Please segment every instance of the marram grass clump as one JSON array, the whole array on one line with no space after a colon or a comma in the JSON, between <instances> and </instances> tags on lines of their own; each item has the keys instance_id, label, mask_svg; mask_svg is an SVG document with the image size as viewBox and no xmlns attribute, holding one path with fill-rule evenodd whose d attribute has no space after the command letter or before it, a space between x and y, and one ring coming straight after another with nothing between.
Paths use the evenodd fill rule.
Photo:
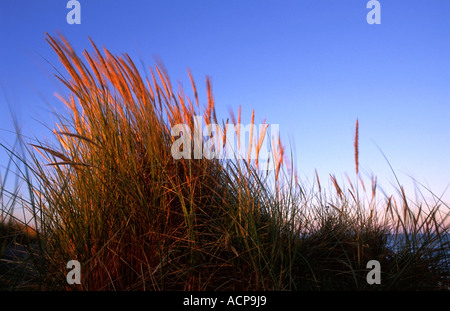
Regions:
<instances>
[{"instance_id":1,"label":"marram grass clump","mask_svg":"<svg viewBox=\"0 0 450 311\"><path fill-rule=\"evenodd\" d=\"M358 122L355 139L356 184L349 179L347 188L332 177L333 189L323 189L318 178L316 185L308 189L301 184L292 169L287 169L290 162L280 141L271 152L275 170L265 171L258 168L258 159L173 159L172 148L175 139L170 130L175 124L186 124L194 132L194 116L201 115L206 124L220 124L225 144L228 121L218 123L211 83L206 81L207 105L201 109L194 79L188 71L195 99L189 98L181 88L174 90L165 68L159 64L149 70L151 76L142 76L128 55L115 56L106 49L101 50L92 42L93 52L84 52L81 59L66 40L48 35L47 40L58 56L69 75L58 74L58 78L67 88L68 94L59 96L68 108L68 113L58 115L53 144L35 141L28 145L32 163L25 163L27 174L22 175L31 198L26 201L35 221L36 236L28 244L16 239L30 254L13 265L32 267L27 276L0 278L1 284L10 289L71 290L284 290L415 289L436 290L449 288L448 206L438 200L435 205L415 206L405 195L378 198L376 178L372 178L370 188L366 186L358 171ZM81 264L81 285L68 285L66 262L77 259ZM381 264L381 284L372 285L367 282L367 263L375 259ZM250 134L249 145L259 154L262 138ZM240 110L237 122L231 114L233 124L241 123Z\"/></svg>"}]
</instances>

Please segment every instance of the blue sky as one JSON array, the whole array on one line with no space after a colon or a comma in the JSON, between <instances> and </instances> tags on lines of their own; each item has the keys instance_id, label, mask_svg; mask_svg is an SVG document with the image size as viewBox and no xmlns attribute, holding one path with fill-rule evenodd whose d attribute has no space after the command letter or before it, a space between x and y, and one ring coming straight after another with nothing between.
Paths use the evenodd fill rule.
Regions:
<instances>
[{"instance_id":1,"label":"blue sky","mask_svg":"<svg viewBox=\"0 0 450 311\"><path fill-rule=\"evenodd\" d=\"M41 137L51 135L42 123L52 126L50 107L62 111L62 105L53 93L68 93L53 76L54 71L50 63L60 68L54 53L45 41L45 32L52 34L63 33L78 51L92 50L87 37L116 53L128 52L138 64L141 58L147 67L154 64L154 55L161 58L174 81L180 80L188 87L187 66L191 69L198 85L204 85L205 75L211 76L219 117L226 119L229 107L235 111L241 106L248 123L253 108L256 112L256 121L279 124L284 143L293 148L298 172L302 179L312 179L315 168L325 180L331 172L341 179L346 172L354 177L354 155L353 142L356 118L360 125L360 169L363 174L376 174L385 189L395 180L377 146L381 148L396 171L401 182L411 189L411 176L428 185L439 196L450 183L450 0L415 1L381 0L381 25L368 25L366 0L298 0L294 1L240 0L164 0L157 1L81 0L81 25L69 25L66 21L67 10L65 0L22 1L2 0L0 6L0 140L11 143L11 121L8 104L12 106L26 135ZM0 163L5 163L7 158L0 152ZM205 103L207 94L201 92ZM445 198L450 201L449 190Z\"/></svg>"}]
</instances>

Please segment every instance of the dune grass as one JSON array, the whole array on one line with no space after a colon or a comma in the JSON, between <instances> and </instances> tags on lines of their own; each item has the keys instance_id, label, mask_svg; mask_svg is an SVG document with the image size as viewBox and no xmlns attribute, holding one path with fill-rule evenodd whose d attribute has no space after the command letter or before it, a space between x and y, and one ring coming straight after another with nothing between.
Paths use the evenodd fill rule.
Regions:
<instances>
[{"instance_id":1,"label":"dune grass","mask_svg":"<svg viewBox=\"0 0 450 311\"><path fill-rule=\"evenodd\" d=\"M1 285L8 289L75 290L398 290L446 290L450 287L448 227L449 206L437 198L434 203L411 203L400 184L398 196L380 196L375 176L367 186L358 170L358 122L355 135L355 178L343 186L331 175L332 189L323 188L319 179L308 189L299 181L280 141L273 142L272 159L276 169L268 171L261 170L256 159L174 159L170 151L174 140L170 129L177 124L187 124L193 133L195 115L202 115L205 124L221 124L226 140L226 123L217 119L211 81L206 81L207 99L205 107L201 107L195 81L188 70L195 99L190 99L181 88L174 90L165 68L160 63L149 70L151 76L142 76L128 55L115 56L106 49L101 50L92 42L94 53L84 52L84 60L80 58L65 39L47 36L47 40L57 54L68 75L58 73L57 77L67 88L69 95L61 97L69 112L59 115L53 133L57 143L34 141L26 144L28 159L18 177L29 194L23 205L32 212L35 231L31 236L10 229L11 209L2 198L1 253L3 263L5 250L19 243L28 255L7 264L28 267L26 275L5 275L0 278ZM66 263L74 259L81 263L82 285L68 285ZM366 263L377 259L381 265L381 285L368 285ZM250 146L259 153L261 146L260 137L250 135ZM6 192L2 183L2 197L18 200L19 191ZM240 123L241 114L239 110L238 120L230 116L234 124ZM15 160L15 152L3 146Z\"/></svg>"}]
</instances>

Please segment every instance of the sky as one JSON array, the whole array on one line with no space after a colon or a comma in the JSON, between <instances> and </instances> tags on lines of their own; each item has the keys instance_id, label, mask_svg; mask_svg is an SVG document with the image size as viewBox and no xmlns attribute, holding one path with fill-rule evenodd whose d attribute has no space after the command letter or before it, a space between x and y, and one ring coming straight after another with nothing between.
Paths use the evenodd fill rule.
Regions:
<instances>
[{"instance_id":1,"label":"sky","mask_svg":"<svg viewBox=\"0 0 450 311\"><path fill-rule=\"evenodd\" d=\"M380 0L381 24L369 24L366 18L369 11L366 0L269 0L162 0L158 1L146 0L80 0L81 24L68 24L66 18L69 11L66 0L0 0L0 142L10 144L12 139L11 109L19 121L24 135L40 138L49 136L54 120L52 109L63 112L63 106L54 94L68 94L54 76L55 68L61 69L55 54L45 40L45 32L54 35L62 33L80 54L85 49L92 51L88 36L99 46L104 46L114 53L128 53L138 65L142 61L147 68L154 65L157 57L163 61L173 81L179 81L189 88L187 68L191 69L198 86L204 85L206 75L211 77L219 120L227 119L229 109L236 111L242 105L243 123L248 122L254 108L256 123L278 124L284 144L292 154L300 179L311 183L316 169L324 185L332 173L340 180L355 174L354 149L355 122L359 120L359 165L362 176L377 175L380 185L388 191L395 178L389 164L412 198L414 180L425 185L437 195L450 203L450 190L445 192L450 180L450 0ZM0 173L9 159L0 151ZM206 89L200 87L200 98L206 103Z\"/></svg>"}]
</instances>

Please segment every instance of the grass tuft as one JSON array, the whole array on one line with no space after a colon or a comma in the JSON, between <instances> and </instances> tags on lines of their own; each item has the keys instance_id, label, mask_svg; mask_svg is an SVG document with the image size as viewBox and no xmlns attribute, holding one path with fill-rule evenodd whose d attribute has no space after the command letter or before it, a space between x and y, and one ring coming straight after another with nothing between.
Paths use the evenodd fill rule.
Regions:
<instances>
[{"instance_id":1,"label":"grass tuft","mask_svg":"<svg viewBox=\"0 0 450 311\"><path fill-rule=\"evenodd\" d=\"M106 49L101 50L91 41L94 52L84 51L84 61L63 37L56 38L48 35L47 40L67 72L67 76L58 73L57 78L67 87L68 95L60 97L68 109L67 114L60 114L54 132L55 143L35 141L26 145L29 160L4 146L12 161L21 158L25 168L16 179L29 190L27 199L17 188L7 192L4 180L1 187L0 263L2 269L27 272L1 274L0 285L7 289L82 290L374 290L381 289L446 290L450 287L448 206L436 197L436 202L422 204L411 202L400 184L399 196L379 196L376 177L371 178L371 187L367 187L359 173L359 123L357 119L354 145L357 182L348 179L348 185L341 184L331 175L332 188L324 189L316 172L317 186L306 187L286 165L290 163L280 139L271 142L274 171L260 170L259 156L267 126L257 135L251 129L247 157L243 159L174 159L171 153L174 140L170 130L177 124L186 124L194 141L195 116L200 113L205 124L218 124L211 81L206 79L206 107L200 109L198 92L192 73L188 71L194 96L192 101L181 88L174 90L164 65L159 63L149 70L151 76L142 76L128 55L114 55ZM35 226L10 222L13 208L19 200L31 213ZM81 262L82 280L81 285L68 285L66 264L70 259ZM367 284L367 264L372 259L381 263L381 285ZM241 132L227 133L228 120L220 127L222 143L236 137L239 150ZM231 111L231 124L241 124L241 108L237 120ZM10 259L20 251L25 255ZM256 121L252 111L251 125ZM250 159L253 151L258 159Z\"/></svg>"}]
</instances>

